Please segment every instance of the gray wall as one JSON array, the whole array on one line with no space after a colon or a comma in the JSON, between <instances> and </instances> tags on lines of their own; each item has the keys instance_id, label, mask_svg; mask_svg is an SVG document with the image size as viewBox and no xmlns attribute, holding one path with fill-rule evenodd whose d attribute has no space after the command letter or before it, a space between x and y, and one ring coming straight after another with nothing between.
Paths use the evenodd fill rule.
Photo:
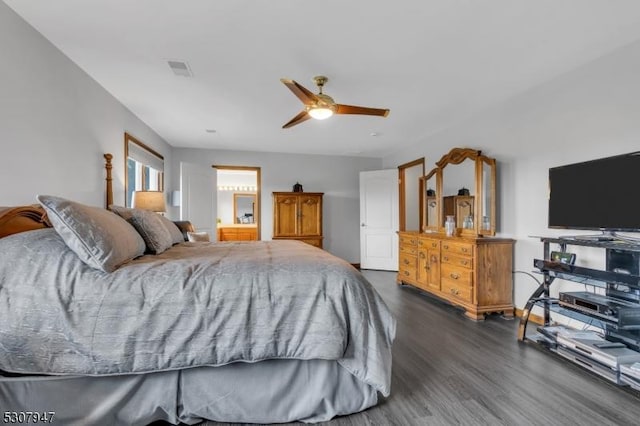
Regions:
<instances>
[{"instance_id":1,"label":"gray wall","mask_svg":"<svg viewBox=\"0 0 640 426\"><path fill-rule=\"evenodd\" d=\"M324 248L333 254L353 263L360 262L359 243L359 171L381 169L382 159L335 156L310 155L193 149L174 149L173 154L172 174L171 189L179 189L179 172L180 162L185 162L210 166L215 164L226 165L261 167L262 188L261 207L261 231L263 240L271 239L273 230L272 199L272 191L291 191L295 182L301 182L305 192L324 192L323 209ZM178 213L177 208L172 208L170 214L175 217Z\"/></svg>"},{"instance_id":2,"label":"gray wall","mask_svg":"<svg viewBox=\"0 0 640 426\"><path fill-rule=\"evenodd\" d=\"M531 272L533 258L542 256L542 245L532 235L576 234L581 232L549 230L547 224L548 167L555 166L640 150L640 42L636 42L569 73L520 95L454 127L432 136L420 143L382 160L386 168L426 155L428 171L451 147L469 147L481 150L498 161L498 207L499 235L516 238L514 269ZM515 304L520 308L537 285L532 279L522 274L515 274ZM603 267L604 251L578 251L578 261L595 268ZM568 283L554 284L554 292L570 287ZM594 204L598 197L594 193Z\"/></svg>"},{"instance_id":3,"label":"gray wall","mask_svg":"<svg viewBox=\"0 0 640 426\"><path fill-rule=\"evenodd\" d=\"M162 154L166 164L171 162L171 147L48 41L12 11L4 2L0 2L0 51L3 55L0 70L0 183L0 205L34 204L36 194L58 195L95 205L104 205L105 195L103 153L108 152L114 155L114 181L115 203L124 204L124 131L129 132ZM171 178L169 169L167 180Z\"/></svg>"}]
</instances>

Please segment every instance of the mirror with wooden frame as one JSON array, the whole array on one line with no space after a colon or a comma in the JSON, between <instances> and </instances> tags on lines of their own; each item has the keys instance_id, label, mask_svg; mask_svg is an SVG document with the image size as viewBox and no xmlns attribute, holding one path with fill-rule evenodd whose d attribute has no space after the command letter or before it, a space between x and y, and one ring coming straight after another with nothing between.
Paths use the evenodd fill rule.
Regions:
<instances>
[{"instance_id":1,"label":"mirror with wooden frame","mask_svg":"<svg viewBox=\"0 0 640 426\"><path fill-rule=\"evenodd\" d=\"M133 191L164 191L164 157L160 154L139 140L125 132L124 138L125 180L125 206L132 207Z\"/></svg>"},{"instance_id":2,"label":"mirror with wooden frame","mask_svg":"<svg viewBox=\"0 0 640 426\"><path fill-rule=\"evenodd\" d=\"M439 224L440 222L439 195L442 191L441 178L441 169L437 168L434 168L425 176L420 179L420 197L422 221L422 228L423 232L438 232L440 228Z\"/></svg>"},{"instance_id":3,"label":"mirror with wooden frame","mask_svg":"<svg viewBox=\"0 0 640 426\"><path fill-rule=\"evenodd\" d=\"M447 216L452 216L456 224L457 235L467 235L471 236L480 235L495 235L496 223L495 191L496 185L496 160L482 155L481 151L465 148L454 148L436 163L441 172L442 191L438 196L440 217L438 222L442 230Z\"/></svg>"},{"instance_id":4,"label":"mirror with wooden frame","mask_svg":"<svg viewBox=\"0 0 640 426\"><path fill-rule=\"evenodd\" d=\"M477 165L478 169L477 174L481 191L481 197L478 211L480 220L478 224L478 234L491 236L495 235L496 227L496 159L484 156L480 156Z\"/></svg>"},{"instance_id":5,"label":"mirror with wooden frame","mask_svg":"<svg viewBox=\"0 0 640 426\"><path fill-rule=\"evenodd\" d=\"M402 165L398 166L399 178L399 231L420 231L422 228L422 212L420 182L425 170L425 159L423 157Z\"/></svg>"},{"instance_id":6,"label":"mirror with wooden frame","mask_svg":"<svg viewBox=\"0 0 640 426\"><path fill-rule=\"evenodd\" d=\"M256 216L256 193L233 193L233 210L234 208L233 216L236 224L255 224L257 219Z\"/></svg>"}]
</instances>

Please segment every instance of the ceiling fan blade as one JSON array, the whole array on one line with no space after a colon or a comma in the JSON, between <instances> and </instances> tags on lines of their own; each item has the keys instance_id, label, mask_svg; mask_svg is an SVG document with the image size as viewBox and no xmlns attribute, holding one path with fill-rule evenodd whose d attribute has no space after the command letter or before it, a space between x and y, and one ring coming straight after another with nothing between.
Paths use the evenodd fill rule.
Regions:
<instances>
[{"instance_id":1,"label":"ceiling fan blade","mask_svg":"<svg viewBox=\"0 0 640 426\"><path fill-rule=\"evenodd\" d=\"M304 110L297 115L284 125L283 124L283 129L289 128L301 123L311 118L311 116L306 112L308 111Z\"/></svg>"},{"instance_id":2,"label":"ceiling fan blade","mask_svg":"<svg viewBox=\"0 0 640 426\"><path fill-rule=\"evenodd\" d=\"M384 117L388 116L390 110L388 109L371 108L365 107L337 104L335 114L354 114L365 115L380 116Z\"/></svg>"},{"instance_id":3,"label":"ceiling fan blade","mask_svg":"<svg viewBox=\"0 0 640 426\"><path fill-rule=\"evenodd\" d=\"M312 105L319 101L318 99L315 94L314 94L293 80L289 79L282 78L281 81L286 86L306 105Z\"/></svg>"}]
</instances>

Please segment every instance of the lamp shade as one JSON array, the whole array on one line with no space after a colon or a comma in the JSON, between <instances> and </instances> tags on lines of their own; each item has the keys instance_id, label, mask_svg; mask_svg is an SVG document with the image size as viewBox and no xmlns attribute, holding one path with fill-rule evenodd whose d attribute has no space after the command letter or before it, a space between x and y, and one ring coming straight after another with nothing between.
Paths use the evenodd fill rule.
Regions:
<instances>
[{"instance_id":1,"label":"lamp shade","mask_svg":"<svg viewBox=\"0 0 640 426\"><path fill-rule=\"evenodd\" d=\"M155 212L165 212L166 210L164 195L164 193L159 191L135 191L133 197L133 207L138 209L147 210Z\"/></svg>"}]
</instances>

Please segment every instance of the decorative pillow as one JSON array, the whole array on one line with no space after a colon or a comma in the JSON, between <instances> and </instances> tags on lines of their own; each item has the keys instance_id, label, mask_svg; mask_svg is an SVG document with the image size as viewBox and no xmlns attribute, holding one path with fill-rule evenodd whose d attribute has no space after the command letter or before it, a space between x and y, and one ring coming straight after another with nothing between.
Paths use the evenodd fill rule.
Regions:
<instances>
[{"instance_id":1,"label":"decorative pillow","mask_svg":"<svg viewBox=\"0 0 640 426\"><path fill-rule=\"evenodd\" d=\"M115 205L108 205L108 209L122 218L128 221L132 216L133 218L134 210L135 209Z\"/></svg>"},{"instance_id":2,"label":"decorative pillow","mask_svg":"<svg viewBox=\"0 0 640 426\"><path fill-rule=\"evenodd\" d=\"M162 223L167 230L171 236L172 244L180 243L185 241L182 233L178 227L170 220L160 215L156 215L161 219ZM110 205L109 209L124 219L128 221L135 215L139 212L144 211L139 209L130 208L119 206L114 205Z\"/></svg>"},{"instance_id":3,"label":"decorative pillow","mask_svg":"<svg viewBox=\"0 0 640 426\"><path fill-rule=\"evenodd\" d=\"M163 216L159 216L163 224L170 234L172 239L172 243L175 244L181 243L185 241L182 233L176 224L170 220Z\"/></svg>"},{"instance_id":4,"label":"decorative pillow","mask_svg":"<svg viewBox=\"0 0 640 426\"><path fill-rule=\"evenodd\" d=\"M126 221L117 215L107 210L78 203L59 197L43 195L38 195L37 199L43 205L54 228L70 249L76 253L83 262L92 267L107 272L113 272L122 264L134 258L144 254L145 246L144 242L136 230Z\"/></svg>"},{"instance_id":5,"label":"decorative pillow","mask_svg":"<svg viewBox=\"0 0 640 426\"><path fill-rule=\"evenodd\" d=\"M188 241L193 242L210 242L210 237L208 233L206 232L187 232L188 240Z\"/></svg>"},{"instance_id":6,"label":"decorative pillow","mask_svg":"<svg viewBox=\"0 0 640 426\"><path fill-rule=\"evenodd\" d=\"M147 247L148 252L155 254L160 254L173 245L172 237L157 213L149 211L135 209L132 217L128 220L134 227L142 237Z\"/></svg>"}]
</instances>

